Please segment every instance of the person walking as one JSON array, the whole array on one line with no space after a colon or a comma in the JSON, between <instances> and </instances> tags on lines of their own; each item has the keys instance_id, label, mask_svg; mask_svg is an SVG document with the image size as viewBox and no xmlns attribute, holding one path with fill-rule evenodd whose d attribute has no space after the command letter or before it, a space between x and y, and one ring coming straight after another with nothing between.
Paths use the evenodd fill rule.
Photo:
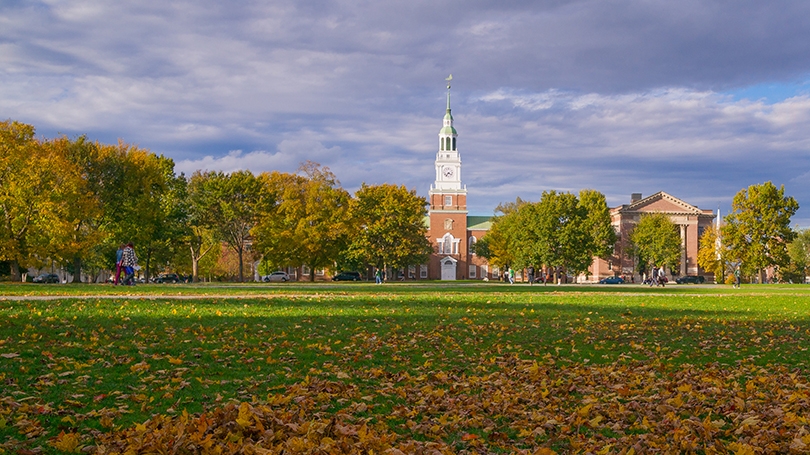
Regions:
<instances>
[{"instance_id":1,"label":"person walking","mask_svg":"<svg viewBox=\"0 0 810 455\"><path fill-rule=\"evenodd\" d=\"M530 286L533 285L534 279L535 271L534 267L530 265L527 270L528 278Z\"/></svg>"},{"instance_id":2,"label":"person walking","mask_svg":"<svg viewBox=\"0 0 810 455\"><path fill-rule=\"evenodd\" d=\"M740 268L741 267L737 266L734 271L735 283L733 287L736 288L740 288L741 286L741 273Z\"/></svg>"},{"instance_id":3,"label":"person walking","mask_svg":"<svg viewBox=\"0 0 810 455\"><path fill-rule=\"evenodd\" d=\"M125 272L125 276L123 282L124 285L135 285L134 276L137 265L137 257L134 250L134 245L130 241L122 251L121 266Z\"/></svg>"},{"instance_id":4,"label":"person walking","mask_svg":"<svg viewBox=\"0 0 810 455\"><path fill-rule=\"evenodd\" d=\"M382 279L383 275L382 274L382 270L378 268L375 273L375 278L376 284L382 284Z\"/></svg>"},{"instance_id":5,"label":"person walking","mask_svg":"<svg viewBox=\"0 0 810 455\"><path fill-rule=\"evenodd\" d=\"M514 284L514 280L515 274L514 270L510 267L508 270L508 277L510 284Z\"/></svg>"},{"instance_id":6,"label":"person walking","mask_svg":"<svg viewBox=\"0 0 810 455\"><path fill-rule=\"evenodd\" d=\"M666 280L664 267L663 266L659 268L658 273L658 283L663 287L665 287Z\"/></svg>"},{"instance_id":7,"label":"person walking","mask_svg":"<svg viewBox=\"0 0 810 455\"><path fill-rule=\"evenodd\" d=\"M116 271L114 279L114 285L120 285L120 279L122 268L121 263L124 250L125 246L122 242L119 246L116 252Z\"/></svg>"}]
</instances>

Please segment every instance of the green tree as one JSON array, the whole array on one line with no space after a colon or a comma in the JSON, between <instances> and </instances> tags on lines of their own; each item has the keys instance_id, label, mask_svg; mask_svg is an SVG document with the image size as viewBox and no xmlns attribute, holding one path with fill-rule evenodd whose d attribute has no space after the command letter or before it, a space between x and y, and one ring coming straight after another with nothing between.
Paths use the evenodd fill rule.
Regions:
<instances>
[{"instance_id":1,"label":"green tree","mask_svg":"<svg viewBox=\"0 0 810 455\"><path fill-rule=\"evenodd\" d=\"M749 274L758 273L761 277L763 269L771 266L780 267L787 267L790 261L787 246L797 235L790 227L790 219L800 207L794 197L784 196L784 185L777 189L770 181L762 184L752 185L736 194L732 202L732 212L724 218L725 224L721 227L723 245L728 248L731 259L739 262L744 273Z\"/></svg>"},{"instance_id":2,"label":"green tree","mask_svg":"<svg viewBox=\"0 0 810 455\"><path fill-rule=\"evenodd\" d=\"M513 245L519 230L517 222L517 213L527 202L518 197L515 202L501 203L496 207L490 230L475 244L474 249L476 255L486 258L489 263L504 269L515 261Z\"/></svg>"},{"instance_id":3,"label":"green tree","mask_svg":"<svg viewBox=\"0 0 810 455\"><path fill-rule=\"evenodd\" d=\"M314 282L316 270L335 265L346 246L350 224L349 213L350 194L340 187L338 181L328 168L322 168L316 163L307 161L298 169L303 175L284 174L276 172L264 176L270 193L275 195L276 203L266 207L268 211L262 214L253 230L256 251L264 256L264 262L277 266L308 266L310 270L309 280Z\"/></svg>"},{"instance_id":4,"label":"green tree","mask_svg":"<svg viewBox=\"0 0 810 455\"><path fill-rule=\"evenodd\" d=\"M183 238L184 244L188 247L190 255L192 280L198 283L201 270L201 262L209 254L218 256L221 243L216 231L215 226L208 213L210 205L216 201L210 200L206 187L209 179L206 174L195 172L189 179L186 194L185 208L187 216Z\"/></svg>"},{"instance_id":5,"label":"green tree","mask_svg":"<svg viewBox=\"0 0 810 455\"><path fill-rule=\"evenodd\" d=\"M807 275L810 270L810 229L805 229L797 232L796 238L788 245L788 252L790 259L790 265L786 268L782 268L782 279L796 283L804 283Z\"/></svg>"},{"instance_id":6,"label":"green tree","mask_svg":"<svg viewBox=\"0 0 810 455\"><path fill-rule=\"evenodd\" d=\"M593 256L595 251L592 226L588 223L588 212L575 195L570 193L559 193L552 190L543 193L539 202L522 205L517 213L516 226L520 226L513 246L514 250L515 265L519 268L533 264L543 264L550 267L561 267L567 271L577 274L586 272L593 261Z\"/></svg>"},{"instance_id":7,"label":"green tree","mask_svg":"<svg viewBox=\"0 0 810 455\"><path fill-rule=\"evenodd\" d=\"M433 249L427 237L427 228L423 219L427 216L427 201L416 194L415 190L408 191L405 187L387 184L372 186L363 184L350 203L352 220L356 227L356 232L350 240L346 256L356 263L370 264L381 269L398 269L427 262Z\"/></svg>"},{"instance_id":8,"label":"green tree","mask_svg":"<svg viewBox=\"0 0 810 455\"><path fill-rule=\"evenodd\" d=\"M585 229L589 231L592 242L592 255L606 260L613 255L617 238L616 232L611 223L611 219L610 210L607 204L604 194L592 189L585 189L580 191L579 196L579 205L586 210Z\"/></svg>"},{"instance_id":9,"label":"green tree","mask_svg":"<svg viewBox=\"0 0 810 455\"><path fill-rule=\"evenodd\" d=\"M649 267L656 266L667 266L673 269L679 262L681 254L681 241L678 229L668 216L662 213L650 213L642 216L630 235L633 251L638 258L639 263Z\"/></svg>"},{"instance_id":10,"label":"green tree","mask_svg":"<svg viewBox=\"0 0 810 455\"><path fill-rule=\"evenodd\" d=\"M192 178L192 186L200 184L200 189L194 190L199 213L205 215L200 221L211 227L219 238L235 253L238 263L238 281L244 282L244 261L251 238L251 231L255 225L260 210L268 195L262 181L249 171L238 171L228 174L216 171L195 172Z\"/></svg>"}]
</instances>

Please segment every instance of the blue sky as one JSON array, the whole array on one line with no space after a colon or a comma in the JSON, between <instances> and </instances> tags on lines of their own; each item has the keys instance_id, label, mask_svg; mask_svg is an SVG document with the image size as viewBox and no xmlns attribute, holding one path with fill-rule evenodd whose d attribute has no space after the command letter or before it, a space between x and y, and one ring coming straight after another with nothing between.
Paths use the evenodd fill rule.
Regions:
<instances>
[{"instance_id":1,"label":"blue sky","mask_svg":"<svg viewBox=\"0 0 810 455\"><path fill-rule=\"evenodd\" d=\"M202 169L294 172L302 161L312 160L330 168L351 192L363 182L403 184L426 196L434 175L433 166L445 104L445 76L453 74L452 102L471 214L490 215L498 203L521 198L536 201L545 190L573 191L591 187L605 193L611 206L629 202L630 194L664 191L700 207L728 213L733 195L746 186L769 181L783 186L802 206L793 223L810 228L810 2L603 0L500 0L376 2L295 0L222 2L210 0L168 2L123 0L114 2L56 0L0 1L0 117L33 124L42 137L85 134L91 139L114 143L120 139L173 158L180 172Z\"/></svg>"}]
</instances>

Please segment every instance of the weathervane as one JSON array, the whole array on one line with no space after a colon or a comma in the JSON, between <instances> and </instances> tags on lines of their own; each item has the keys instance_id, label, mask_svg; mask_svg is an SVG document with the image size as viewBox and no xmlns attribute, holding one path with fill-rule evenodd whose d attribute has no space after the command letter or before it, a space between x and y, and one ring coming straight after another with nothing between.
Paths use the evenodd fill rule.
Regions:
<instances>
[{"instance_id":1,"label":"weathervane","mask_svg":"<svg viewBox=\"0 0 810 455\"><path fill-rule=\"evenodd\" d=\"M448 91L451 87L450 81L452 81L452 74L451 74L445 79L448 83L447 85Z\"/></svg>"}]
</instances>

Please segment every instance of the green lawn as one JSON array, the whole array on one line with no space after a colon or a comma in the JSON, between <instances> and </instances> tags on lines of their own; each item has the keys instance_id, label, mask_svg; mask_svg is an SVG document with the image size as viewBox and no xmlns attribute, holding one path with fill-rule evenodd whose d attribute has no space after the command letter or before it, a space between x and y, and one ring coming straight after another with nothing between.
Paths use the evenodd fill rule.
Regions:
<instances>
[{"instance_id":1,"label":"green lawn","mask_svg":"<svg viewBox=\"0 0 810 455\"><path fill-rule=\"evenodd\" d=\"M287 453L347 452L347 443L355 450L456 453L536 451L625 453L667 448L675 452L744 453L750 448L799 449L810 440L801 430L810 420L810 286L745 286L739 290L724 286L515 286L479 283L306 284L97 286L0 284L0 295L19 297L0 300L0 450L59 452L94 448L101 453L147 446L143 434L148 431L155 447L184 443L197 453L237 444L284 448ZM186 427L201 414L220 423L194 436ZM267 431L270 422L288 421L287 425ZM211 434L207 443L189 440Z\"/></svg>"}]
</instances>

